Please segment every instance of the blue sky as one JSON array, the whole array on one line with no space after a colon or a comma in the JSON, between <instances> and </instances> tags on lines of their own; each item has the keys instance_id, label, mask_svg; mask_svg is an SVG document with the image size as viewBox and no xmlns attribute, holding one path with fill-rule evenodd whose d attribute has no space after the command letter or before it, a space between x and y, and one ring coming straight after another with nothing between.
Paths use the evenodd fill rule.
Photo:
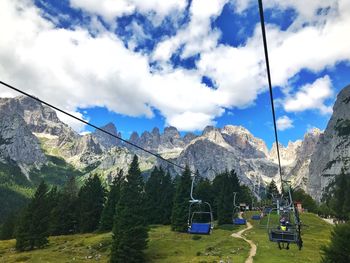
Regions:
<instances>
[{"instance_id":1,"label":"blue sky","mask_svg":"<svg viewBox=\"0 0 350 263\"><path fill-rule=\"evenodd\" d=\"M3 80L98 125L114 122L124 138L128 138L132 131L142 132L157 127L161 130L168 125L176 126L182 133L189 132L200 133L206 125L224 126L228 124L244 126L256 136L264 139L269 147L274 140L271 111L265 69L258 12L257 1L247 0L147 0L65 0L59 1L37 0L3 0L0 4L0 75ZM280 139L283 144L302 138L307 131L315 127L325 129L332 112L337 93L350 82L350 50L347 45L350 41L350 2L346 0L283 0L265 0L264 4L272 77ZM88 128L60 115L61 119L80 132L92 131ZM15 94L1 87L0 96L14 96Z\"/></svg>"}]
</instances>

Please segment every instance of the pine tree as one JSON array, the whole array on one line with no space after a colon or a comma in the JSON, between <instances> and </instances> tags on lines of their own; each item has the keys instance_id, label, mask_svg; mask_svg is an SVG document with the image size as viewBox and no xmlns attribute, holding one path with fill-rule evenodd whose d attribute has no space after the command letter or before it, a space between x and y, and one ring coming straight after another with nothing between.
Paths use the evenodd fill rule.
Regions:
<instances>
[{"instance_id":1,"label":"pine tree","mask_svg":"<svg viewBox=\"0 0 350 263\"><path fill-rule=\"evenodd\" d=\"M234 192L238 193L239 198L242 194L240 189L239 181L237 176L234 170L230 172L226 171L218 175L214 178L213 185L213 190L216 194L215 203L214 207L216 211L218 222L219 225L224 224L228 224L232 223L232 219L234 206L233 202L234 200Z\"/></svg>"},{"instance_id":2,"label":"pine tree","mask_svg":"<svg viewBox=\"0 0 350 263\"><path fill-rule=\"evenodd\" d=\"M135 155L129 169L125 181L122 183L119 201L117 205L117 212L115 218L113 229L113 236L111 256L110 262L115 263L121 262L123 263L128 262L132 263L134 262L145 262L143 250L147 247L148 229L146 225L144 202L145 199L144 194L144 184L138 162L138 157Z\"/></svg>"},{"instance_id":3,"label":"pine tree","mask_svg":"<svg viewBox=\"0 0 350 263\"><path fill-rule=\"evenodd\" d=\"M1 227L0 234L0 240L8 240L13 238L15 233L14 234L17 219L15 215L15 213L12 213L8 215L3 224Z\"/></svg>"},{"instance_id":4,"label":"pine tree","mask_svg":"<svg viewBox=\"0 0 350 263\"><path fill-rule=\"evenodd\" d=\"M40 248L48 243L49 227L49 220L50 216L51 204L48 195L48 188L46 184L42 181L38 187L33 198L30 203L23 215L19 225L16 237L16 249L20 251L27 250L31 250L35 248Z\"/></svg>"},{"instance_id":5,"label":"pine tree","mask_svg":"<svg viewBox=\"0 0 350 263\"><path fill-rule=\"evenodd\" d=\"M120 197L121 185L123 178L123 170L120 170L120 171L114 179L113 179L111 187L110 185L110 190L108 194L106 205L105 205L102 213L101 218L99 229L101 231L111 231L113 227L114 216L115 216L116 211L116 207Z\"/></svg>"},{"instance_id":6,"label":"pine tree","mask_svg":"<svg viewBox=\"0 0 350 263\"><path fill-rule=\"evenodd\" d=\"M145 185L145 199L146 197L145 203L147 219L149 224L160 224L162 220L162 217L161 212L162 214L160 203L161 203L162 193L162 181L164 174L164 172L159 170L158 167L155 167L152 172Z\"/></svg>"},{"instance_id":7,"label":"pine tree","mask_svg":"<svg viewBox=\"0 0 350 263\"><path fill-rule=\"evenodd\" d=\"M62 235L73 234L78 231L78 215L77 211L78 209L77 205L78 189L74 176L71 176L64 186L62 190L58 195L57 205L52 209L50 219L50 231L51 235Z\"/></svg>"},{"instance_id":8,"label":"pine tree","mask_svg":"<svg viewBox=\"0 0 350 263\"><path fill-rule=\"evenodd\" d=\"M161 223L167 225L171 223L171 217L172 213L174 196L175 190L175 186L173 182L172 181L170 173L164 173L164 175L162 181L162 189L160 201L161 213ZM160 171L162 172L162 168Z\"/></svg>"},{"instance_id":9,"label":"pine tree","mask_svg":"<svg viewBox=\"0 0 350 263\"><path fill-rule=\"evenodd\" d=\"M81 188L78 195L78 202L80 215L79 218L79 230L84 233L89 232L93 232L98 228L103 207L105 198L105 191L98 176L94 175L94 176L90 177L86 182Z\"/></svg>"},{"instance_id":10,"label":"pine tree","mask_svg":"<svg viewBox=\"0 0 350 263\"><path fill-rule=\"evenodd\" d=\"M173 201L174 187L169 173L166 174L162 168L155 167L145 185L146 201L145 205L147 212L146 212L149 225L150 224L169 224L170 222Z\"/></svg>"},{"instance_id":11,"label":"pine tree","mask_svg":"<svg viewBox=\"0 0 350 263\"><path fill-rule=\"evenodd\" d=\"M195 197L204 202L207 202L212 203L213 199L212 186L210 181L208 178L204 178L200 176L198 176L197 183L196 183L194 191Z\"/></svg>"},{"instance_id":12,"label":"pine tree","mask_svg":"<svg viewBox=\"0 0 350 263\"><path fill-rule=\"evenodd\" d=\"M277 186L274 180L273 179L267 188L267 198L271 200L273 197L277 197L279 193Z\"/></svg>"},{"instance_id":13,"label":"pine tree","mask_svg":"<svg viewBox=\"0 0 350 263\"><path fill-rule=\"evenodd\" d=\"M182 232L186 232L187 230L188 211L190 195L191 183L191 171L187 165L186 168L182 174L176 187L176 191L174 199L171 221L171 227L173 231Z\"/></svg>"},{"instance_id":14,"label":"pine tree","mask_svg":"<svg viewBox=\"0 0 350 263\"><path fill-rule=\"evenodd\" d=\"M335 226L331 234L331 240L330 244L326 247L322 247L321 249L323 252L322 263L346 263L350 262L350 248L349 244L350 234L350 224L348 221L348 223Z\"/></svg>"}]
</instances>

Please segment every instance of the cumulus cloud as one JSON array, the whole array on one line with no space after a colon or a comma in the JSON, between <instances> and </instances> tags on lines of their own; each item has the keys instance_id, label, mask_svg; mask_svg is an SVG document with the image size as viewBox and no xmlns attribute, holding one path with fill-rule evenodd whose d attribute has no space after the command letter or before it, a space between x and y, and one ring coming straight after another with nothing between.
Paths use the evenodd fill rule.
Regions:
<instances>
[{"instance_id":1,"label":"cumulus cloud","mask_svg":"<svg viewBox=\"0 0 350 263\"><path fill-rule=\"evenodd\" d=\"M311 84L307 84L303 86L293 95L287 98L284 103L284 109L288 112L299 112L307 110L319 110L323 114L327 114L332 112L332 107L324 104L326 100L333 97L333 93L332 84L330 79L328 75L318 79Z\"/></svg>"},{"instance_id":2,"label":"cumulus cloud","mask_svg":"<svg viewBox=\"0 0 350 263\"><path fill-rule=\"evenodd\" d=\"M82 108L98 106L107 108L112 111L131 116L140 116L153 117L153 108L157 108L167 119L167 123L171 125L177 124L178 128L182 130L188 129L186 116L199 116L192 120L191 129L202 129L205 125L203 119L209 123L223 111L222 98L220 92L210 89L201 83L201 76L195 71L177 69L152 75L146 55L133 52L126 48L120 39L113 34L108 32L92 37L84 28L68 29L58 29L50 22L40 16L40 11L29 1L18 1L1 1L0 10L7 10L0 17L0 25L11 25L11 27L0 26L0 33L2 37L0 43L0 59L3 63L0 69L0 74L3 80L12 84L51 103L71 112L76 112L78 108ZM2 89L0 95L7 91ZM205 119L203 115L210 116ZM180 119L184 121L182 126Z\"/></svg>"},{"instance_id":3,"label":"cumulus cloud","mask_svg":"<svg viewBox=\"0 0 350 263\"><path fill-rule=\"evenodd\" d=\"M85 132L86 125L83 123L70 117L69 116L58 111L56 111L57 117L63 122L67 124L72 128L79 133L83 135L86 134L90 133L86 131ZM80 119L87 121L89 121L89 118L85 118L84 115L79 112L67 112L74 116Z\"/></svg>"},{"instance_id":4,"label":"cumulus cloud","mask_svg":"<svg viewBox=\"0 0 350 263\"><path fill-rule=\"evenodd\" d=\"M1 0L0 5L0 75L2 80L10 83L71 112L77 112L77 109L98 106L107 108L112 111L130 116L145 116L152 119L155 108L165 117L167 124L176 126L181 130L195 130L214 123L216 117L221 116L226 109L247 107L253 104L258 95L266 90L265 65L261 38L260 25L256 25L254 33L239 47L218 44L220 30L211 28L211 21L219 16L228 0L193 0L189 9L189 22L181 27L174 36L162 40L151 54L139 53L125 47L124 43L112 32L108 32L94 16L101 15L107 20L137 11L146 14L154 14L163 17L173 12L182 12L187 5L187 1L172 0L168 1L153 0L149 1L133 0L115 1L71 0L71 6L93 14L94 36L91 36L88 30L82 27L71 29L58 28L52 23L41 16L43 11L38 9L31 0ZM337 62L350 60L350 35L343 32L350 32L349 1L339 0L336 5L332 5L332 12L327 12L322 16L328 18L318 23L309 15L311 22L301 26L296 24L284 31L275 25L267 25L267 31L273 84L285 87L290 78L296 75L302 68L316 72L325 68L334 66ZM296 111L295 103L305 109L320 109L323 113L329 111L325 103L327 97L327 78L317 84L324 89L325 94L312 105L299 98L314 96L312 87L305 87L295 93L291 92L285 100L286 111ZM179 52L182 59L200 53L195 69L174 68L169 62L169 58ZM131 45L148 37L139 25L134 23L130 31L139 34L130 38ZM203 75L211 78L215 84L215 89L208 87L201 82ZM308 18L308 14L303 14L295 4L295 9L305 22ZM162 65L158 71L150 67L150 62L155 62ZM1 87L0 95L8 95L8 91ZM246 8L242 1L237 0L242 11ZM266 3L271 8L278 2ZM286 7L279 3L278 8L282 9ZM294 1L287 1L291 6ZM318 4L313 7L317 11Z\"/></svg>"},{"instance_id":5,"label":"cumulus cloud","mask_svg":"<svg viewBox=\"0 0 350 263\"><path fill-rule=\"evenodd\" d=\"M123 15L127 15L131 14L136 11L142 13L146 13L155 12L158 16L163 17L170 13L172 11L181 11L185 8L187 4L187 0L146 0L148 1L142 0L69 0L72 7L81 9L87 12L100 15L110 22L115 18Z\"/></svg>"},{"instance_id":6,"label":"cumulus cloud","mask_svg":"<svg viewBox=\"0 0 350 263\"><path fill-rule=\"evenodd\" d=\"M179 30L176 35L165 40L159 43L156 48L153 55L153 59L163 62L167 62L174 53L178 52L180 47L183 48L180 55L182 58L186 58L202 52L211 50L216 47L220 34L219 30L212 30L211 25L211 20L220 15L224 6L229 0L213 0L209 1L193 0L190 9L190 21L187 26Z\"/></svg>"},{"instance_id":7,"label":"cumulus cloud","mask_svg":"<svg viewBox=\"0 0 350 263\"><path fill-rule=\"evenodd\" d=\"M287 116L285 115L283 116L279 118L278 118L276 123L277 125L277 129L281 131L283 131L287 129L293 128L294 127L293 125L293 121Z\"/></svg>"}]
</instances>

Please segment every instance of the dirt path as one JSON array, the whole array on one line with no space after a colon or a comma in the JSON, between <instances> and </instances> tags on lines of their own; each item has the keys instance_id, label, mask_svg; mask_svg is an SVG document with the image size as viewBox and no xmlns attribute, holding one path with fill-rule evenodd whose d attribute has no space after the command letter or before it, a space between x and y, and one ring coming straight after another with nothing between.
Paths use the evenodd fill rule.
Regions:
<instances>
[{"instance_id":1,"label":"dirt path","mask_svg":"<svg viewBox=\"0 0 350 263\"><path fill-rule=\"evenodd\" d=\"M245 238L242 234L246 231L252 228L253 227L247 220L247 227L244 229L236 233L233 233L231 236L236 238L240 238L249 243L250 247L251 247L248 258L246 259L245 263L253 263L253 258L256 254L257 248L254 242Z\"/></svg>"}]
</instances>

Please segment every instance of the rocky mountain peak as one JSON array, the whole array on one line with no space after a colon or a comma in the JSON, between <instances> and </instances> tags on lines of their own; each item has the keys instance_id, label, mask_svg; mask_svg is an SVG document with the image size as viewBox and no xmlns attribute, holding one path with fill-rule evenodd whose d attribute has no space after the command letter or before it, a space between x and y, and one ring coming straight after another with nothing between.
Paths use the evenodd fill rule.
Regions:
<instances>
[{"instance_id":1,"label":"rocky mountain peak","mask_svg":"<svg viewBox=\"0 0 350 263\"><path fill-rule=\"evenodd\" d=\"M168 126L170 127L165 127L164 130L163 136L166 137L180 138L180 135L177 129L178 128L176 128L172 126Z\"/></svg>"},{"instance_id":2,"label":"rocky mountain peak","mask_svg":"<svg viewBox=\"0 0 350 263\"><path fill-rule=\"evenodd\" d=\"M110 122L105 125L100 128L104 130L105 130L115 135L119 134L117 133L117 129L114 123ZM98 132L98 131L99 130L95 131Z\"/></svg>"},{"instance_id":3,"label":"rocky mountain peak","mask_svg":"<svg viewBox=\"0 0 350 263\"><path fill-rule=\"evenodd\" d=\"M242 154L248 158L262 158L268 156L268 150L266 145L264 141L260 139L255 137L245 128L241 126L226 125L220 130L225 140L232 146L238 148L240 152L244 152Z\"/></svg>"},{"instance_id":4,"label":"rocky mountain peak","mask_svg":"<svg viewBox=\"0 0 350 263\"><path fill-rule=\"evenodd\" d=\"M301 145L302 141L298 140L294 142L290 141L289 141L287 146L286 148L283 144L279 143L279 150L281 162L282 165L289 165L293 163L295 161L297 150ZM278 162L277 150L276 143L273 143L272 147L269 153L269 158L274 162L277 164Z\"/></svg>"},{"instance_id":5,"label":"rocky mountain peak","mask_svg":"<svg viewBox=\"0 0 350 263\"><path fill-rule=\"evenodd\" d=\"M244 134L252 136L252 135L247 129L242 126L227 125L222 128L222 133L225 133L229 135L235 134L239 135L239 134L243 135Z\"/></svg>"},{"instance_id":6,"label":"rocky mountain peak","mask_svg":"<svg viewBox=\"0 0 350 263\"><path fill-rule=\"evenodd\" d=\"M139 134L138 133L134 131L133 133L132 131L131 137L130 135L129 141L133 143L137 143L139 139Z\"/></svg>"},{"instance_id":7,"label":"rocky mountain peak","mask_svg":"<svg viewBox=\"0 0 350 263\"><path fill-rule=\"evenodd\" d=\"M160 132L158 127L154 127L152 130L151 134L154 136L160 136Z\"/></svg>"},{"instance_id":8,"label":"rocky mountain peak","mask_svg":"<svg viewBox=\"0 0 350 263\"><path fill-rule=\"evenodd\" d=\"M107 134L99 130L97 130L92 133L92 136L98 144L99 143L102 147L102 148L107 150L113 147L120 146L122 145L122 142L118 139ZM121 133L117 131L117 130L116 126L112 123L111 122L107 124L100 128L116 136L121 137Z\"/></svg>"},{"instance_id":9,"label":"rocky mountain peak","mask_svg":"<svg viewBox=\"0 0 350 263\"><path fill-rule=\"evenodd\" d=\"M69 134L70 137L78 137L78 134L71 129L68 125L59 120L55 111L49 107L44 105L29 97L23 96L12 98L0 98L0 111L7 112L8 114L12 112L17 114L21 116L32 132L40 134L40 133L53 135L56 136L61 136L64 134Z\"/></svg>"},{"instance_id":10,"label":"rocky mountain peak","mask_svg":"<svg viewBox=\"0 0 350 263\"><path fill-rule=\"evenodd\" d=\"M204 136L208 134L213 131L215 131L218 129L213 126L206 126L202 133L202 136Z\"/></svg>"}]
</instances>

